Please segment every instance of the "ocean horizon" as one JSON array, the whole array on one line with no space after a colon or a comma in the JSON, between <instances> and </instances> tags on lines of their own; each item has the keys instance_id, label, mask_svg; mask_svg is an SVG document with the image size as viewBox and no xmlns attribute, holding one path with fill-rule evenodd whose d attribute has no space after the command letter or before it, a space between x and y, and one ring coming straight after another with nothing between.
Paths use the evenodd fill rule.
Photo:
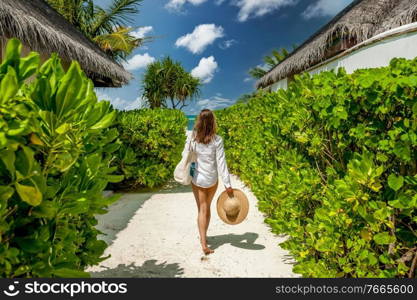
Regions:
<instances>
[{"instance_id":1,"label":"ocean horizon","mask_svg":"<svg viewBox=\"0 0 417 300\"><path fill-rule=\"evenodd\" d=\"M194 126L195 120L197 116L195 115L186 115L186 116L188 120L187 128L188 130L192 130Z\"/></svg>"}]
</instances>

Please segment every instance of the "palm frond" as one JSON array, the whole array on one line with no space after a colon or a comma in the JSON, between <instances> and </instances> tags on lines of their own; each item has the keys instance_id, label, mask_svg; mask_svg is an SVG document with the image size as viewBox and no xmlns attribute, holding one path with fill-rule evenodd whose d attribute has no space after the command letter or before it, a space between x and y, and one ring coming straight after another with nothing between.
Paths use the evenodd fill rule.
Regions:
<instances>
[{"instance_id":1,"label":"palm frond","mask_svg":"<svg viewBox=\"0 0 417 300\"><path fill-rule=\"evenodd\" d=\"M263 77L267 72L265 69L259 67L255 67L255 68L250 69L248 73L249 73L249 75L256 79L259 79Z\"/></svg>"},{"instance_id":2,"label":"palm frond","mask_svg":"<svg viewBox=\"0 0 417 300\"><path fill-rule=\"evenodd\" d=\"M119 27L114 29L114 31L110 33L97 36L93 39L105 52L109 52L109 54L114 53L119 53L123 56L120 58L124 58L131 54L133 50L139 46L143 43L143 39L134 37L135 36L130 35L132 28L123 27Z\"/></svg>"},{"instance_id":3,"label":"palm frond","mask_svg":"<svg viewBox=\"0 0 417 300\"><path fill-rule=\"evenodd\" d=\"M106 9L96 4L100 1L88 0L47 0L49 4L92 41L96 43L111 57L116 60L124 60L137 47L141 46L145 40L149 41L151 38L139 39L130 34L131 28L125 25L132 20L133 15L139 12L138 8L143 0L112 0L110 6Z\"/></svg>"},{"instance_id":4,"label":"palm frond","mask_svg":"<svg viewBox=\"0 0 417 300\"><path fill-rule=\"evenodd\" d=\"M109 28L122 26L132 21L132 15L139 13L139 6L143 0L114 0L108 9L104 9L100 7L96 6L96 19L91 31L94 35L108 31Z\"/></svg>"},{"instance_id":5,"label":"palm frond","mask_svg":"<svg viewBox=\"0 0 417 300\"><path fill-rule=\"evenodd\" d=\"M256 79L260 79L261 78L268 73L270 69L271 69L277 65L288 57L289 53L288 49L282 48L279 50L274 49L271 54L264 57L263 60L265 64L265 67L256 67L249 70L249 75Z\"/></svg>"}]
</instances>

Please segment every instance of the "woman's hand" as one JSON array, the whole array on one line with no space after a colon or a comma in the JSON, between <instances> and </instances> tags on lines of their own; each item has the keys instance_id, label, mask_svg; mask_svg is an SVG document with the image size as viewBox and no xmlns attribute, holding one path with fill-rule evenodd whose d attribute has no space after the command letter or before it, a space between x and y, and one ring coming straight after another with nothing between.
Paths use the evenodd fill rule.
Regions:
<instances>
[{"instance_id":1,"label":"woman's hand","mask_svg":"<svg viewBox=\"0 0 417 300\"><path fill-rule=\"evenodd\" d=\"M233 198L234 197L233 188L229 187L225 189L227 190L226 191L229 197L229 198Z\"/></svg>"}]
</instances>

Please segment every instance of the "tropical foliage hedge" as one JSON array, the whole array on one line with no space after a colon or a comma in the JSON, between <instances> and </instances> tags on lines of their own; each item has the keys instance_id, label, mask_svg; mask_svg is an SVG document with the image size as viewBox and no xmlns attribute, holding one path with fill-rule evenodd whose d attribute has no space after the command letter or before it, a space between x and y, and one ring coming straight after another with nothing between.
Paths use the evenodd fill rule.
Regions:
<instances>
[{"instance_id":1,"label":"tropical foliage hedge","mask_svg":"<svg viewBox=\"0 0 417 300\"><path fill-rule=\"evenodd\" d=\"M109 167L113 152L117 150L118 144L114 142L118 134L116 129L108 129L116 117L116 112L112 111L108 102L98 102L91 82L84 74L77 63L73 62L68 71L64 71L58 58L53 56L40 66L39 54L33 52L24 58L20 58L21 46L19 40L11 39L8 44L5 57L0 68L0 277L68 277L89 276L83 270L90 265L101 262L106 243L97 239L98 231L94 227L97 222L94 215L104 213L106 207L116 198L103 198L102 193L108 182L121 180L120 176L111 175L115 169Z\"/></svg>"},{"instance_id":2,"label":"tropical foliage hedge","mask_svg":"<svg viewBox=\"0 0 417 300\"><path fill-rule=\"evenodd\" d=\"M354 74L348 74L342 69L337 72L325 72L312 76L307 74L297 77L287 90L258 95L245 104L236 105L217 113L221 133L224 137L229 165L252 189L259 200L259 208L268 215L266 221L275 233L289 235L288 240L281 245L290 251L297 261L293 271L307 277L415 277L417 255L417 60L394 59L387 68L357 70Z\"/></svg>"},{"instance_id":3,"label":"tropical foliage hedge","mask_svg":"<svg viewBox=\"0 0 417 300\"><path fill-rule=\"evenodd\" d=\"M171 179L175 167L181 157L181 153L186 139L185 131L187 120L183 112L178 110L154 108L156 109L145 109L130 111L119 111L116 125L122 145L116 153L116 158L112 164L118 168L118 174L125 176L123 182L111 185L116 189L135 189L143 187L152 187L159 186Z\"/></svg>"}]
</instances>

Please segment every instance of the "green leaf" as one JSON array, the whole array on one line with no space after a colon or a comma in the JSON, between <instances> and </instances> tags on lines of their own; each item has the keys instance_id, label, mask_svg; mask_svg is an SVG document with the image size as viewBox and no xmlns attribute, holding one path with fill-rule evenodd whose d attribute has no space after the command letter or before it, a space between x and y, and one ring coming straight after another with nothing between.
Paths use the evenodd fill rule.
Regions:
<instances>
[{"instance_id":1,"label":"green leaf","mask_svg":"<svg viewBox=\"0 0 417 300\"><path fill-rule=\"evenodd\" d=\"M0 186L0 201L7 201L14 193L14 189L12 187L8 186ZM1 205L0 207L1 209Z\"/></svg>"},{"instance_id":2,"label":"green leaf","mask_svg":"<svg viewBox=\"0 0 417 300\"><path fill-rule=\"evenodd\" d=\"M400 176L396 176L395 174L390 174L388 178L388 183L389 187L395 191L398 191L403 186L404 182L404 177Z\"/></svg>"},{"instance_id":3,"label":"green leaf","mask_svg":"<svg viewBox=\"0 0 417 300\"><path fill-rule=\"evenodd\" d=\"M413 107L412 105L412 110L414 115L417 115L417 101L416 103L414 103Z\"/></svg>"},{"instance_id":4,"label":"green leaf","mask_svg":"<svg viewBox=\"0 0 417 300\"><path fill-rule=\"evenodd\" d=\"M116 110L105 115L104 117L91 127L91 129L95 130L96 129L103 129L108 127L113 124L114 121L116 116Z\"/></svg>"},{"instance_id":5,"label":"green leaf","mask_svg":"<svg viewBox=\"0 0 417 300\"><path fill-rule=\"evenodd\" d=\"M383 232L381 233L375 234L373 238L376 244L383 245L387 245L392 243L395 242L396 238L393 236L392 236L387 232Z\"/></svg>"},{"instance_id":6,"label":"green leaf","mask_svg":"<svg viewBox=\"0 0 417 300\"><path fill-rule=\"evenodd\" d=\"M0 132L0 147L2 147L2 148L6 146L7 144L7 138L5 133L4 132Z\"/></svg>"},{"instance_id":7,"label":"green leaf","mask_svg":"<svg viewBox=\"0 0 417 300\"><path fill-rule=\"evenodd\" d=\"M55 202L51 201L43 201L42 203L33 210L32 215L35 217L42 218L46 218L51 219L55 217L57 213L57 205Z\"/></svg>"},{"instance_id":8,"label":"green leaf","mask_svg":"<svg viewBox=\"0 0 417 300\"><path fill-rule=\"evenodd\" d=\"M69 170L73 164L75 164L77 160L78 156L77 157L77 152L73 151L72 153L66 152L61 153L57 155L53 165L62 172L65 172Z\"/></svg>"},{"instance_id":9,"label":"green leaf","mask_svg":"<svg viewBox=\"0 0 417 300\"><path fill-rule=\"evenodd\" d=\"M80 198L78 199L73 199L69 202L64 205L59 212L62 216L63 215L69 214L76 215L88 212L89 207L89 203L86 198Z\"/></svg>"},{"instance_id":10,"label":"green leaf","mask_svg":"<svg viewBox=\"0 0 417 300\"><path fill-rule=\"evenodd\" d=\"M43 77L39 77L36 81L33 90L32 95L31 95L34 102L38 105L40 109L49 111L52 110L54 103L54 99L55 98L51 97L52 90L51 92L51 86L50 82L47 78Z\"/></svg>"},{"instance_id":11,"label":"green leaf","mask_svg":"<svg viewBox=\"0 0 417 300\"><path fill-rule=\"evenodd\" d=\"M15 161L16 159L15 152L11 150L4 150L0 151L0 158L3 162L10 174L11 178L14 178L15 176Z\"/></svg>"},{"instance_id":12,"label":"green leaf","mask_svg":"<svg viewBox=\"0 0 417 300\"><path fill-rule=\"evenodd\" d=\"M68 123L64 123L55 130L58 134L63 134L67 132L70 128L70 125Z\"/></svg>"},{"instance_id":13,"label":"green leaf","mask_svg":"<svg viewBox=\"0 0 417 300\"><path fill-rule=\"evenodd\" d=\"M9 122L9 129L7 134L10 136L13 136L24 135L27 130L28 130L29 126L29 119L26 119L22 121L17 120L13 120L10 124Z\"/></svg>"},{"instance_id":14,"label":"green leaf","mask_svg":"<svg viewBox=\"0 0 417 300\"><path fill-rule=\"evenodd\" d=\"M20 58L21 51L22 45L18 38L12 38L7 42L6 51L5 60L19 60Z\"/></svg>"},{"instance_id":15,"label":"green leaf","mask_svg":"<svg viewBox=\"0 0 417 300\"><path fill-rule=\"evenodd\" d=\"M7 72L0 84L0 104L5 103L10 99L15 96L19 88L17 77L15 70L13 68L9 67Z\"/></svg>"},{"instance_id":16,"label":"green leaf","mask_svg":"<svg viewBox=\"0 0 417 300\"><path fill-rule=\"evenodd\" d=\"M32 170L34 162L34 152L29 147L23 146L22 145L22 150L21 150L17 152L15 166L18 171L24 176L29 176L32 174L30 174Z\"/></svg>"},{"instance_id":17,"label":"green leaf","mask_svg":"<svg viewBox=\"0 0 417 300\"><path fill-rule=\"evenodd\" d=\"M124 176L122 175L109 175L105 177L107 178L107 180L112 183L114 183L121 182L124 178Z\"/></svg>"},{"instance_id":18,"label":"green leaf","mask_svg":"<svg viewBox=\"0 0 417 300\"><path fill-rule=\"evenodd\" d=\"M398 157L406 161L410 161L411 159L411 152L410 147L406 144L401 143L397 143L394 148L393 151Z\"/></svg>"},{"instance_id":19,"label":"green leaf","mask_svg":"<svg viewBox=\"0 0 417 300\"><path fill-rule=\"evenodd\" d=\"M15 188L21 199L23 201L33 206L37 206L38 205L42 202L42 198L43 198L42 194L36 187L30 186L22 185L18 183L15 183Z\"/></svg>"},{"instance_id":20,"label":"green leaf","mask_svg":"<svg viewBox=\"0 0 417 300\"><path fill-rule=\"evenodd\" d=\"M47 244L43 242L38 239L30 238L21 238L19 237L15 239L15 240L19 246L22 250L29 253L36 254L43 251L47 246Z\"/></svg>"},{"instance_id":21,"label":"green leaf","mask_svg":"<svg viewBox=\"0 0 417 300\"><path fill-rule=\"evenodd\" d=\"M80 100L80 93L83 89L83 81L82 72L78 63L73 62L67 72L61 80L56 96L56 112L59 117L63 116L69 113L73 108L77 106Z\"/></svg>"},{"instance_id":22,"label":"green leaf","mask_svg":"<svg viewBox=\"0 0 417 300\"><path fill-rule=\"evenodd\" d=\"M39 66L40 61L40 57L39 53L33 52L32 52L27 56L25 57L20 59L19 68L19 79L22 81L28 78L34 74L35 74Z\"/></svg>"},{"instance_id":23,"label":"green leaf","mask_svg":"<svg viewBox=\"0 0 417 300\"><path fill-rule=\"evenodd\" d=\"M417 199L416 195L412 197L408 195L402 194L404 195L401 195L396 199L388 202L391 207L402 209L413 208L416 204Z\"/></svg>"}]
</instances>

